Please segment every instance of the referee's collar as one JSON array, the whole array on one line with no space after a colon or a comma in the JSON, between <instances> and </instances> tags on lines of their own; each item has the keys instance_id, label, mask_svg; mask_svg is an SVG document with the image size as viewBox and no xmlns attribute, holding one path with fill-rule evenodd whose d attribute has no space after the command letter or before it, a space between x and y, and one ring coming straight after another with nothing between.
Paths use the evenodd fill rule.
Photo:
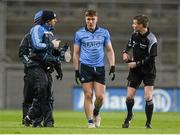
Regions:
<instances>
[{"instance_id":1,"label":"referee's collar","mask_svg":"<svg viewBox=\"0 0 180 135\"><path fill-rule=\"evenodd\" d=\"M85 30L90 32L93 33L100 28L99 27L99 26L96 25L96 28L92 31L91 31L87 28L87 24L85 27Z\"/></svg>"}]
</instances>

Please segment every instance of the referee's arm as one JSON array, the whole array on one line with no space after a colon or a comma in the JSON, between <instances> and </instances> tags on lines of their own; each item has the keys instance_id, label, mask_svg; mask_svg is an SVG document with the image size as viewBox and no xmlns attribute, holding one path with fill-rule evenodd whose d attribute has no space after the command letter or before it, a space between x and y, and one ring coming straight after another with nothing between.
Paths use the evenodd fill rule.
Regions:
<instances>
[{"instance_id":1,"label":"referee's arm","mask_svg":"<svg viewBox=\"0 0 180 135\"><path fill-rule=\"evenodd\" d=\"M155 57L157 56L157 43L154 43L150 49L149 52L149 56L147 56L143 59L140 61L138 61L136 62L137 66L140 66L150 62L151 61L155 61Z\"/></svg>"},{"instance_id":2,"label":"referee's arm","mask_svg":"<svg viewBox=\"0 0 180 135\"><path fill-rule=\"evenodd\" d=\"M130 38L126 47L124 51L123 49L123 62L124 60L127 64L128 63L133 61L132 58L131 59L128 53L132 47L134 45L130 42L132 41L131 38Z\"/></svg>"}]
</instances>

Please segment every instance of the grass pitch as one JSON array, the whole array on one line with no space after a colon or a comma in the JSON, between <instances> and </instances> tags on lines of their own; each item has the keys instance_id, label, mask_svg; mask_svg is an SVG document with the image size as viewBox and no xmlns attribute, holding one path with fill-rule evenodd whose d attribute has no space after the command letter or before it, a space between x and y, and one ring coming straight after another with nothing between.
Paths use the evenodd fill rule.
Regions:
<instances>
[{"instance_id":1,"label":"grass pitch","mask_svg":"<svg viewBox=\"0 0 180 135\"><path fill-rule=\"evenodd\" d=\"M145 123L145 114L142 112L135 112L135 116L131 123L131 125L129 129L125 129L121 128L122 123L126 114L125 112L102 112L101 115L102 119L102 123L100 128L92 129L88 129L87 127L87 123L84 112L62 111L54 111L55 123L55 127L53 128L40 128L24 127L21 123L21 111L9 110L0 110L0 134L180 134L180 113L176 112L168 113L154 113L152 123L152 129L145 129L144 125Z\"/></svg>"}]
</instances>

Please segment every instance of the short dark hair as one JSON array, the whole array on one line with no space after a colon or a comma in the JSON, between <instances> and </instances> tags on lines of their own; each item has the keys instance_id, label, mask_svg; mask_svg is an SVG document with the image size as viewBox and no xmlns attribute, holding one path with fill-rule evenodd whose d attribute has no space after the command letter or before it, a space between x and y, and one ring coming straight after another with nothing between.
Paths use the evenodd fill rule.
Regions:
<instances>
[{"instance_id":1,"label":"short dark hair","mask_svg":"<svg viewBox=\"0 0 180 135\"><path fill-rule=\"evenodd\" d=\"M138 15L136 16L132 19L137 20L137 22L138 24L142 24L144 28L148 27L149 23L149 18L145 15Z\"/></svg>"},{"instance_id":2,"label":"short dark hair","mask_svg":"<svg viewBox=\"0 0 180 135\"><path fill-rule=\"evenodd\" d=\"M97 11L93 10L87 10L85 13L85 17L88 16L97 16L98 15Z\"/></svg>"}]
</instances>

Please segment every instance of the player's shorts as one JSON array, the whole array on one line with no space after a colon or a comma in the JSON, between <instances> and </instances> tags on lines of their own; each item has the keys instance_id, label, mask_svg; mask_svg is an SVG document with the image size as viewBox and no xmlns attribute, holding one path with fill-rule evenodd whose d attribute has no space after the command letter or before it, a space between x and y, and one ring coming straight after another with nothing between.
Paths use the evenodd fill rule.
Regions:
<instances>
[{"instance_id":1,"label":"player's shorts","mask_svg":"<svg viewBox=\"0 0 180 135\"><path fill-rule=\"evenodd\" d=\"M129 74L127 79L128 81L128 86L131 87L135 88L136 90L140 85L143 80L144 85L147 86L154 86L156 75L156 69L155 65L152 65L151 68L149 66L148 68L140 67L132 69L130 69Z\"/></svg>"},{"instance_id":2,"label":"player's shorts","mask_svg":"<svg viewBox=\"0 0 180 135\"><path fill-rule=\"evenodd\" d=\"M83 64L81 64L80 71L81 79L81 83L94 82L94 81L102 84L105 85L105 68L104 66L100 67L91 67L87 65Z\"/></svg>"}]
</instances>

